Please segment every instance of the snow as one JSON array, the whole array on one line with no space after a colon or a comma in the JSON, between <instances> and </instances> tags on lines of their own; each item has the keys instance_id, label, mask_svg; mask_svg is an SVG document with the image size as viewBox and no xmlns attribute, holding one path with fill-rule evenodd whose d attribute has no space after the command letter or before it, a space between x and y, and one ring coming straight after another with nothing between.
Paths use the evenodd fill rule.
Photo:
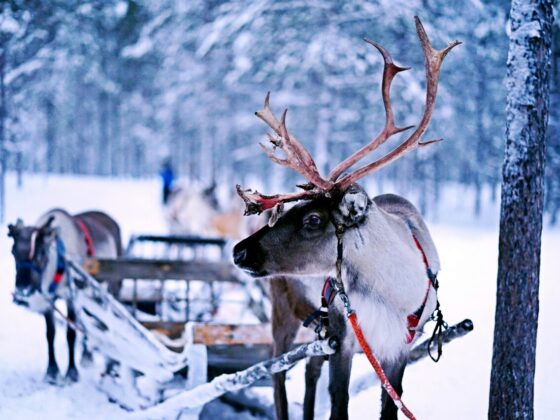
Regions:
<instances>
[{"instance_id":1,"label":"snow","mask_svg":"<svg viewBox=\"0 0 560 420\"><path fill-rule=\"evenodd\" d=\"M487 417L497 264L497 204L492 205L485 195L484 212L480 220L473 219L470 215L472 193L454 186L444 190L438 221L427 220L439 250L443 268L440 274L440 299L445 317L450 324L470 317L476 327L471 334L446 346L442 359L437 365L426 359L410 367L405 374L403 400L419 419L474 419ZM41 317L11 303L14 280L14 266L10 251L11 245L4 226L0 236L0 315L4 321L0 329L0 419L32 419L40 414L45 418L76 419L125 419L130 416L107 398L97 387L97 379L101 365L100 360L93 369L80 368L81 381L77 384L54 387L41 382L47 363L47 356L44 321ZM19 217L32 224L44 211L55 206L74 212L95 208L107 211L121 223L125 241L132 232L165 232L165 225L159 202L159 184L157 179L130 180L126 179L112 180L92 177L26 176L22 190L17 190L15 176L10 174L7 179L7 222L13 223ZM556 313L560 295L558 255L560 250L560 230L544 228L542 247L540 309L535 387L535 419L556 419L557 379L560 369L560 360L556 354L558 343ZM350 419L375 418L379 405L379 387L375 386L350 397ZM303 365L299 364L288 375L288 396L294 411L300 407L304 391ZM56 342L58 364L64 374L67 364L65 335L59 324ZM353 380L368 374L371 369L364 357L358 356L354 359ZM328 412L326 392L323 388L318 399L322 407L317 409L324 414ZM258 388L253 392L271 397L270 389Z\"/></svg>"},{"instance_id":2,"label":"snow","mask_svg":"<svg viewBox=\"0 0 560 420\"><path fill-rule=\"evenodd\" d=\"M125 58L132 58L137 59L143 56L147 53L151 51L153 47L153 43L147 38L142 38L139 42L133 45L128 46L124 48L121 53L121 56Z\"/></svg>"},{"instance_id":3,"label":"snow","mask_svg":"<svg viewBox=\"0 0 560 420\"><path fill-rule=\"evenodd\" d=\"M7 14L4 10L3 16L0 20L0 32L13 34L17 33L20 28L20 26L16 20L8 13Z\"/></svg>"},{"instance_id":4,"label":"snow","mask_svg":"<svg viewBox=\"0 0 560 420\"><path fill-rule=\"evenodd\" d=\"M26 76L40 69L44 64L43 60L39 59L35 59L28 61L8 72L5 77L5 84L9 85L22 76Z\"/></svg>"}]
</instances>

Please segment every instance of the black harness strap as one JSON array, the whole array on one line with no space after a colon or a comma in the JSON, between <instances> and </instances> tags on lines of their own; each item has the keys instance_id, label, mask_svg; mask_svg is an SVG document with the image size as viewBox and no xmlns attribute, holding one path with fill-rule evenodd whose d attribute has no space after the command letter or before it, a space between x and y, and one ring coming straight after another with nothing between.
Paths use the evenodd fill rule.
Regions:
<instances>
[{"instance_id":1,"label":"black harness strap","mask_svg":"<svg viewBox=\"0 0 560 420\"><path fill-rule=\"evenodd\" d=\"M333 279L328 276L324 283L321 295L321 307L313 312L304 320L303 325L305 327L309 327L312 323L316 323L314 330L320 339L326 338L327 332L329 325L328 312L328 308L332 303L337 294L332 283Z\"/></svg>"}]
</instances>

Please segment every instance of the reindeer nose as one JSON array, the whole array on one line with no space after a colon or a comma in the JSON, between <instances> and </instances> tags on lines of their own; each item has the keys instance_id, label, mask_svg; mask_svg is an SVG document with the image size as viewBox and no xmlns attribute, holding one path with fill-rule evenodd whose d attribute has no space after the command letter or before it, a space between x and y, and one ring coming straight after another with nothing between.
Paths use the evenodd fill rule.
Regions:
<instances>
[{"instance_id":1,"label":"reindeer nose","mask_svg":"<svg viewBox=\"0 0 560 420\"><path fill-rule=\"evenodd\" d=\"M251 275L256 276L263 276L265 272L263 266L265 260L265 256L261 247L258 242L250 238L248 238L236 244L233 250L233 260L236 265Z\"/></svg>"},{"instance_id":2,"label":"reindeer nose","mask_svg":"<svg viewBox=\"0 0 560 420\"><path fill-rule=\"evenodd\" d=\"M247 249L243 247L239 247L238 246L234 247L234 253L233 257L234 259L234 263L237 265L244 265L242 264L246 261L247 255Z\"/></svg>"}]
</instances>

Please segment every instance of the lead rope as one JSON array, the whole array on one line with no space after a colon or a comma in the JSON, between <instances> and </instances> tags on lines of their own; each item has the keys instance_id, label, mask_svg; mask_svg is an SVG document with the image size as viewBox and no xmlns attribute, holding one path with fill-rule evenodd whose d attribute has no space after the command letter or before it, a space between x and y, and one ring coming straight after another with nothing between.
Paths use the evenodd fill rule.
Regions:
<instances>
[{"instance_id":1,"label":"lead rope","mask_svg":"<svg viewBox=\"0 0 560 420\"><path fill-rule=\"evenodd\" d=\"M368 359L380 381L381 384L387 393L391 398L398 409L402 411L408 419L415 420L417 419L405 405L398 394L392 386L390 382L367 342L359 325L356 313L352 308L348 297L345 292L342 280L342 265L343 251L342 236L345 230L344 226L335 223L337 243L336 279L333 283L334 287L342 301L356 337L364 353Z\"/></svg>"}]
</instances>

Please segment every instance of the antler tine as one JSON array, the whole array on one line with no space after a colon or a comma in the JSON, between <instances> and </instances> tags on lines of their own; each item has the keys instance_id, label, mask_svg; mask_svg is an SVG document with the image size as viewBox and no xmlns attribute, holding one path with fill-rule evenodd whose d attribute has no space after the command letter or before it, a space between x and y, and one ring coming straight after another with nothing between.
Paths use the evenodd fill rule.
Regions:
<instances>
[{"instance_id":1,"label":"antler tine","mask_svg":"<svg viewBox=\"0 0 560 420\"><path fill-rule=\"evenodd\" d=\"M249 189L245 190L238 184L236 187L238 195L244 200L246 207L244 214L246 215L259 214L266 210L271 209L283 203L297 201L304 199L312 199L325 193L317 188L296 193L285 194L267 195L262 194L255 190L255 191Z\"/></svg>"},{"instance_id":2,"label":"antler tine","mask_svg":"<svg viewBox=\"0 0 560 420\"><path fill-rule=\"evenodd\" d=\"M441 66L443 60L450 50L462 43L458 41L451 42L448 46L441 50L434 50L420 20L416 15L415 19L417 32L421 43L425 58L426 78L427 84L425 109L421 120L415 131L401 144L386 155L375 161L358 169L340 180L336 183L342 191L350 185L367 174L376 170L390 163L412 150L416 148L434 143L434 141L424 142L420 142L421 137L426 130L430 121L434 106L437 93L439 75Z\"/></svg>"},{"instance_id":3,"label":"antler tine","mask_svg":"<svg viewBox=\"0 0 560 420\"><path fill-rule=\"evenodd\" d=\"M383 102L386 116L385 125L381 132L368 144L360 149L335 167L329 175L329 180L334 181L345 171L371 152L375 150L379 147L393 135L411 128L414 126L398 128L394 125L394 116L390 98L390 89L393 78L400 72L405 71L410 69L410 67L402 67L395 65L388 51L379 44L364 37L365 41L373 46L379 51L383 58L384 64L381 89Z\"/></svg>"},{"instance_id":4,"label":"antler tine","mask_svg":"<svg viewBox=\"0 0 560 420\"><path fill-rule=\"evenodd\" d=\"M314 185L318 188L327 191L331 189L334 184L330 181L322 178L311 155L303 145L292 135L288 131L286 127L286 122L287 108L283 113L280 122L275 117L270 108L270 92L268 92L264 103L263 110L254 113L269 126L279 138L268 135L268 139L273 146L272 150L261 143L261 146L269 158L278 164L291 168L303 176ZM277 147L281 149L286 153L287 159L281 159L274 155L274 151Z\"/></svg>"}]
</instances>

